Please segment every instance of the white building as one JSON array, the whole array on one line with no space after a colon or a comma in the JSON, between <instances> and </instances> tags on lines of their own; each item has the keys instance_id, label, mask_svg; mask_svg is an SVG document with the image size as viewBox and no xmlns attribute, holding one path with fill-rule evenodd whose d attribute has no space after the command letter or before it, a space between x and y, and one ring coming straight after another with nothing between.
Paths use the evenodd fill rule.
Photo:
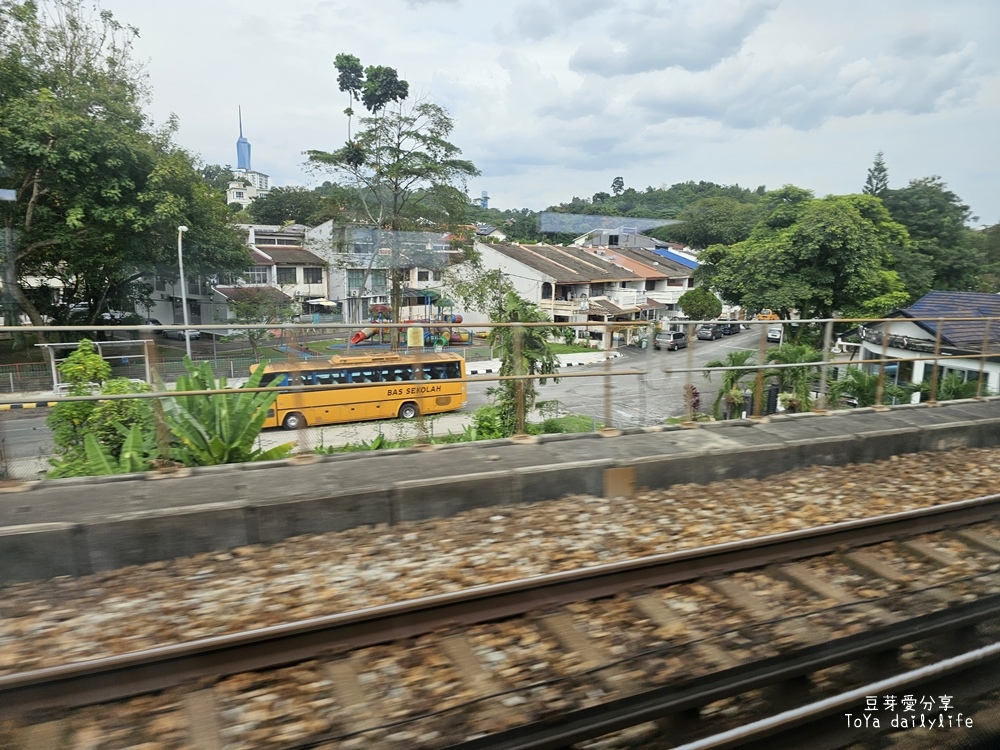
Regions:
<instances>
[{"instance_id":1,"label":"white building","mask_svg":"<svg viewBox=\"0 0 1000 750\"><path fill-rule=\"evenodd\" d=\"M886 367L886 374L898 383L922 384L930 381L936 362L939 380L953 373L958 374L966 382L978 380L982 372L985 387L992 393L1000 393L1000 295L968 292L932 291L909 307L888 315L893 321L860 327L861 342L859 360L880 359L884 353L887 358L902 360ZM947 358L941 359L930 358L919 361L906 361L936 353ZM879 372L879 364L869 364L862 367L869 372ZM915 393L912 400L918 401L921 394Z\"/></svg>"}]
</instances>

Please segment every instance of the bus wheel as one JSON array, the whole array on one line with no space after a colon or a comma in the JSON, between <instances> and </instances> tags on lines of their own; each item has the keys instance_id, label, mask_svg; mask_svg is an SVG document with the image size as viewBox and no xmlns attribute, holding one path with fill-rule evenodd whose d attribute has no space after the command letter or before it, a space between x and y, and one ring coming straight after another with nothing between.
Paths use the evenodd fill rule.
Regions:
<instances>
[{"instance_id":1,"label":"bus wheel","mask_svg":"<svg viewBox=\"0 0 1000 750\"><path fill-rule=\"evenodd\" d=\"M407 402L400 407L399 413L399 417L403 419L413 419L419 414L419 410L416 404L412 402Z\"/></svg>"},{"instance_id":2,"label":"bus wheel","mask_svg":"<svg viewBox=\"0 0 1000 750\"><path fill-rule=\"evenodd\" d=\"M302 414L294 412L287 415L286 416L283 423L283 428L287 430L296 430L304 428L307 426L306 420Z\"/></svg>"}]
</instances>

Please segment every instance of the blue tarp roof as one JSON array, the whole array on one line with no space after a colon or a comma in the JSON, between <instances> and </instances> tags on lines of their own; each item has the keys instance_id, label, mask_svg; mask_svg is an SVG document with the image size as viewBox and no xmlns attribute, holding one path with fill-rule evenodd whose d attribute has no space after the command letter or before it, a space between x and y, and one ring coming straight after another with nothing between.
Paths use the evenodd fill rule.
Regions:
<instances>
[{"instance_id":1,"label":"blue tarp roof","mask_svg":"<svg viewBox=\"0 0 1000 750\"><path fill-rule=\"evenodd\" d=\"M695 261L685 256L679 254L667 248L659 247L655 247L651 251L663 257L667 258L688 268L695 269L698 267L698 263Z\"/></svg>"}]
</instances>

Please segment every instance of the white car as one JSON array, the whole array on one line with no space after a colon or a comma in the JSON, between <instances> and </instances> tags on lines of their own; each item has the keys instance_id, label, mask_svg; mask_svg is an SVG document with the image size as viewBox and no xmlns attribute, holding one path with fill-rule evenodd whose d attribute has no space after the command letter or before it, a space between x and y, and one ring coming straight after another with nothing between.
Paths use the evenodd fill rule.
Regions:
<instances>
[{"instance_id":1,"label":"white car","mask_svg":"<svg viewBox=\"0 0 1000 750\"><path fill-rule=\"evenodd\" d=\"M779 327L775 327L767 329L767 341L780 343L782 339L782 329Z\"/></svg>"},{"instance_id":2,"label":"white car","mask_svg":"<svg viewBox=\"0 0 1000 750\"><path fill-rule=\"evenodd\" d=\"M200 339L200 331L193 329L177 329L175 330L164 330L162 333L163 338L172 339L184 340L186 338L193 340Z\"/></svg>"}]
</instances>

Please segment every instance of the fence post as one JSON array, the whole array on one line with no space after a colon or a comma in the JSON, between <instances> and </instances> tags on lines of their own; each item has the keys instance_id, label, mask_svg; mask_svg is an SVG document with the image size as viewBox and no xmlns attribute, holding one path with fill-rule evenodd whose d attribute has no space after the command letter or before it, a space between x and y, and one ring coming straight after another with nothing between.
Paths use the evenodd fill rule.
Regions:
<instances>
[{"instance_id":1,"label":"fence post","mask_svg":"<svg viewBox=\"0 0 1000 750\"><path fill-rule=\"evenodd\" d=\"M828 405L827 390L827 375L829 354L832 344L832 336L833 320L831 319L825 323L823 341L822 362L820 370L819 397L816 402L815 411L822 411L826 409Z\"/></svg>"},{"instance_id":2,"label":"fence post","mask_svg":"<svg viewBox=\"0 0 1000 750\"><path fill-rule=\"evenodd\" d=\"M938 370L939 366L937 357L940 357L943 319L938 317L937 321L934 352L935 358L933 362L932 373L928 403L935 403L937 399L938 377Z\"/></svg>"}]
</instances>

